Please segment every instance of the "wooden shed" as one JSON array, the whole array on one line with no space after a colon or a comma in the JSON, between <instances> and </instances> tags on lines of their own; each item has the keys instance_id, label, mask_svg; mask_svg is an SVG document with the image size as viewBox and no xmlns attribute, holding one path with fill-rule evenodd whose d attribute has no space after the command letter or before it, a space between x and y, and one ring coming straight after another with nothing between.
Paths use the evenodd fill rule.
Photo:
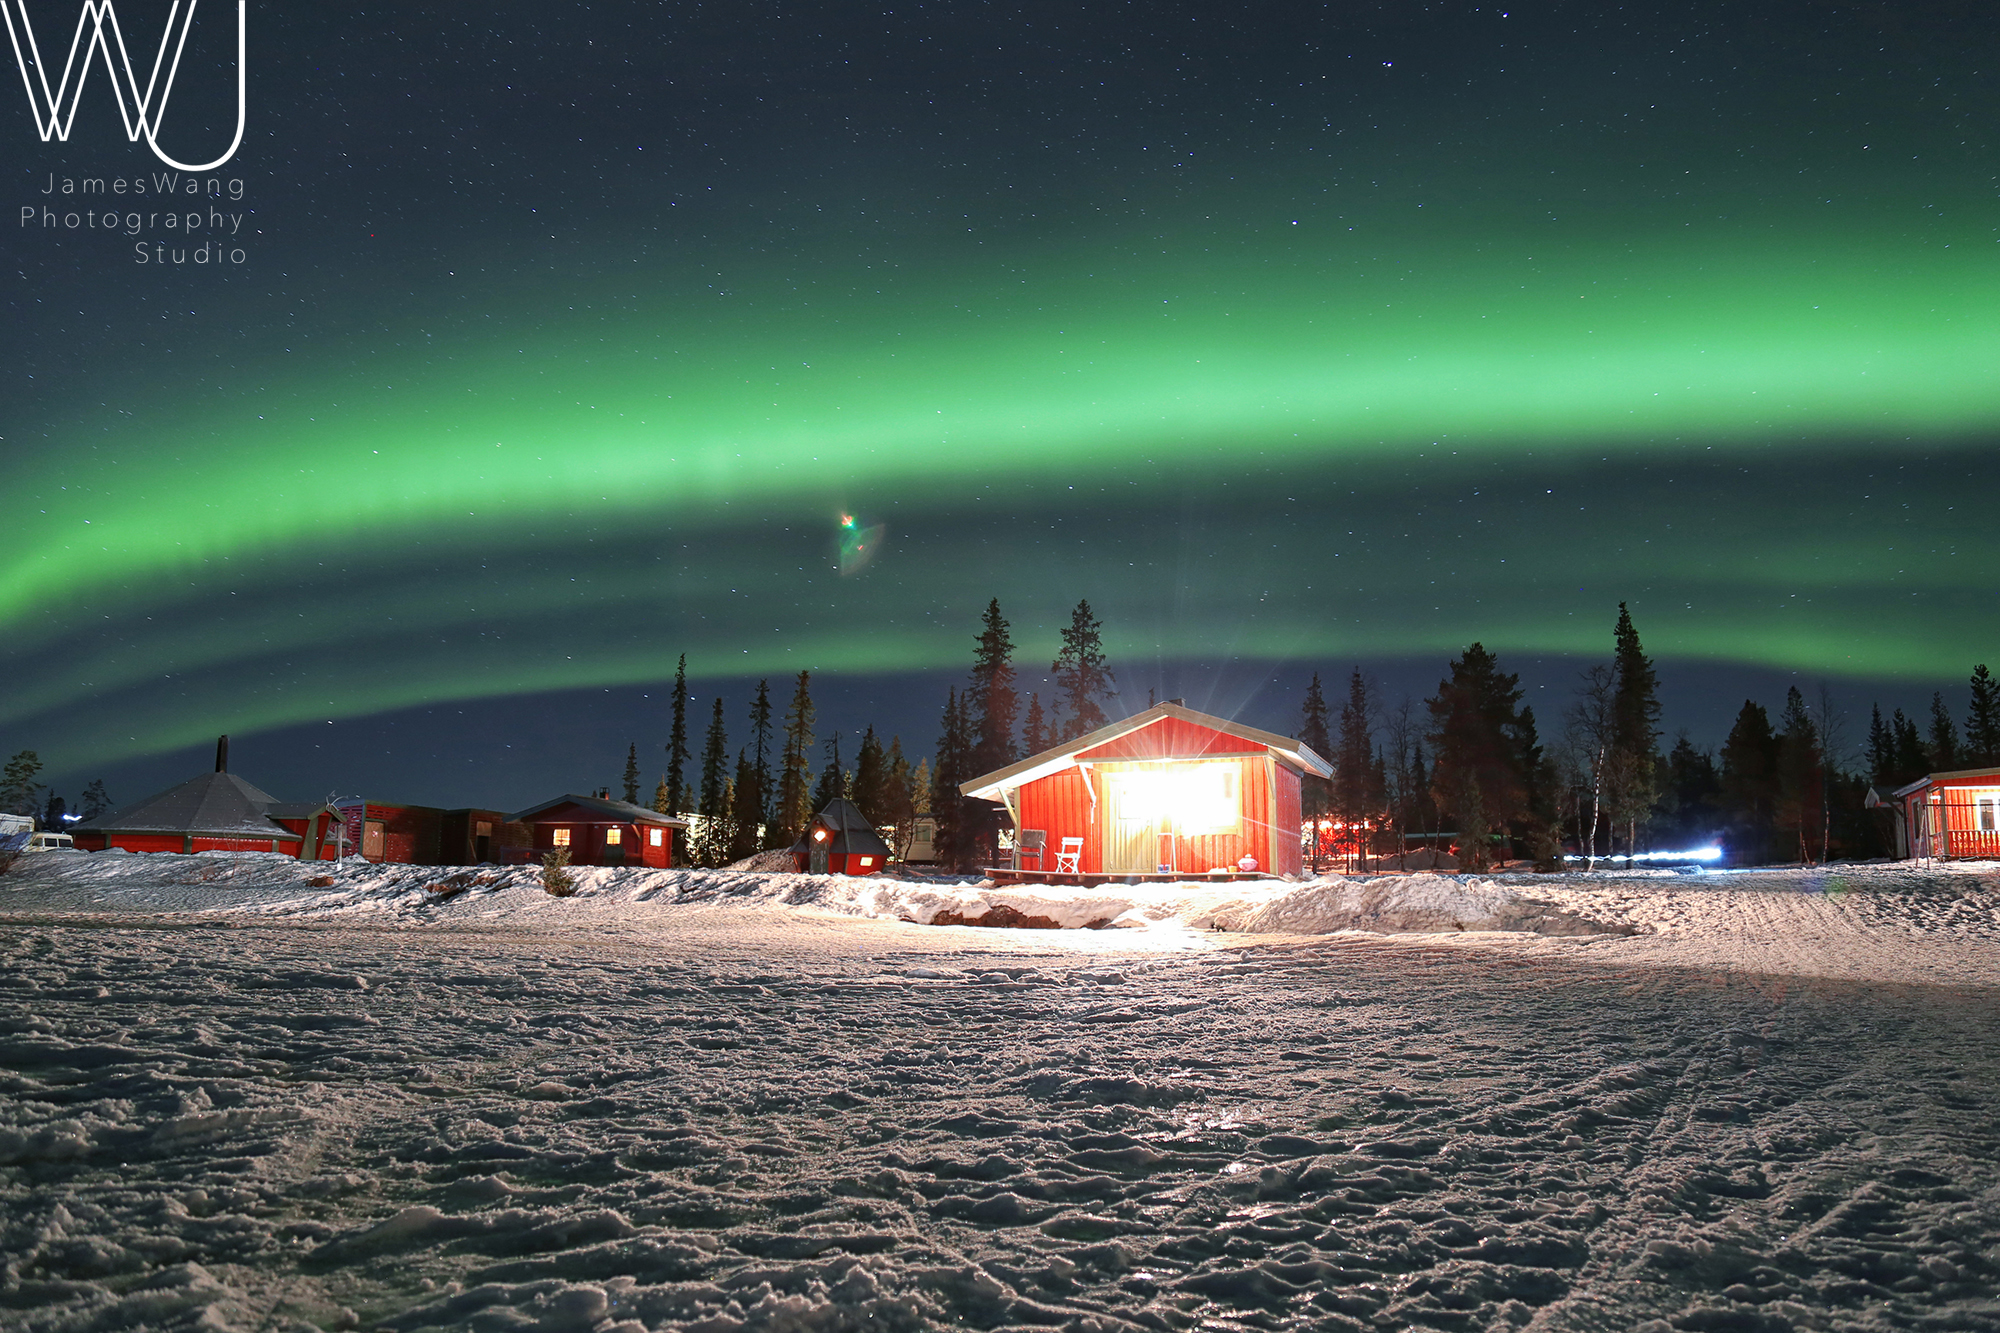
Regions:
<instances>
[{"instance_id":1,"label":"wooden shed","mask_svg":"<svg viewBox=\"0 0 2000 1333\"><path fill-rule=\"evenodd\" d=\"M863 875L881 873L891 856L888 845L859 809L845 798L834 798L813 818L791 850L800 873Z\"/></svg>"},{"instance_id":2,"label":"wooden shed","mask_svg":"<svg viewBox=\"0 0 2000 1333\"><path fill-rule=\"evenodd\" d=\"M532 854L537 857L567 847L572 864L600 866L641 866L666 869L671 865L674 830L687 828L687 819L662 814L634 804L609 799L607 794L589 796L567 794L509 816L509 822L527 825L532 828Z\"/></svg>"},{"instance_id":3,"label":"wooden shed","mask_svg":"<svg viewBox=\"0 0 2000 1333\"><path fill-rule=\"evenodd\" d=\"M1896 853L1903 858L2000 859L2000 766L1930 774L1893 792L1886 802L1871 792L1871 803L1888 806L1893 811Z\"/></svg>"},{"instance_id":4,"label":"wooden shed","mask_svg":"<svg viewBox=\"0 0 2000 1333\"><path fill-rule=\"evenodd\" d=\"M1248 857L1260 873L1297 874L1301 869L1301 776L1331 776L1331 765L1301 742L1188 709L1177 701L1165 703L961 785L965 796L1003 803L1014 826L1016 847L1041 846L1043 864L1034 870L1082 877L1185 876L1240 870Z\"/></svg>"}]
</instances>

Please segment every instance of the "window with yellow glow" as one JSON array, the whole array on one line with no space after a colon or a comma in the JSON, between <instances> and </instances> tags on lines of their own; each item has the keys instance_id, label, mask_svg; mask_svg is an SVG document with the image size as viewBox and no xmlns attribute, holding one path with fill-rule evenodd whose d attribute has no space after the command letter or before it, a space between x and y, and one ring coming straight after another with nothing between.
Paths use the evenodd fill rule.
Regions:
<instances>
[{"instance_id":1,"label":"window with yellow glow","mask_svg":"<svg viewBox=\"0 0 2000 1333\"><path fill-rule=\"evenodd\" d=\"M552 845L556 847L567 847L571 845L571 830L567 828L558 828L553 830L552 839Z\"/></svg>"},{"instance_id":2,"label":"window with yellow glow","mask_svg":"<svg viewBox=\"0 0 2000 1333\"><path fill-rule=\"evenodd\" d=\"M1240 817L1238 770L1234 764L1207 763L1183 766L1166 771L1138 771L1118 774L1113 788L1117 794L1117 818L1128 822L1169 825L1182 836L1236 831Z\"/></svg>"},{"instance_id":3,"label":"window with yellow glow","mask_svg":"<svg viewBox=\"0 0 2000 1333\"><path fill-rule=\"evenodd\" d=\"M661 846L663 841L663 831L657 827L649 830L650 836L650 845L655 846Z\"/></svg>"},{"instance_id":4,"label":"window with yellow glow","mask_svg":"<svg viewBox=\"0 0 2000 1333\"><path fill-rule=\"evenodd\" d=\"M609 846L622 844L622 829L617 827L610 827L605 830L605 843Z\"/></svg>"}]
</instances>

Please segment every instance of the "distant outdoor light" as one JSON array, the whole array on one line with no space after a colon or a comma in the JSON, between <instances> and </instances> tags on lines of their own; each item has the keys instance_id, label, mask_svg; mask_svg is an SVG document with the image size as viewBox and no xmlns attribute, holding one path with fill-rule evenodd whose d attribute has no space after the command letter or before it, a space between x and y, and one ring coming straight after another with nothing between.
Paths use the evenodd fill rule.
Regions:
<instances>
[{"instance_id":1,"label":"distant outdoor light","mask_svg":"<svg viewBox=\"0 0 2000 1333\"><path fill-rule=\"evenodd\" d=\"M815 842L824 842L828 837L828 831L824 828L819 828L814 830L812 837Z\"/></svg>"},{"instance_id":2,"label":"distant outdoor light","mask_svg":"<svg viewBox=\"0 0 2000 1333\"><path fill-rule=\"evenodd\" d=\"M1720 860L1723 856L1723 849L1717 845L1688 851L1639 853L1627 859L1645 861L1689 860L1706 862Z\"/></svg>"}]
</instances>

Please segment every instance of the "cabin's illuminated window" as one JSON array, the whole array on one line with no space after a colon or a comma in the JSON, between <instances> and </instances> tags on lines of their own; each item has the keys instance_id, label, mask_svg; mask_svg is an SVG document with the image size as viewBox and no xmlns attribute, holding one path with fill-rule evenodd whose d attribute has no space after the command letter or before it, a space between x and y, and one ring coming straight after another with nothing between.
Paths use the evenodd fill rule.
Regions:
<instances>
[{"instance_id":1,"label":"cabin's illuminated window","mask_svg":"<svg viewBox=\"0 0 2000 1333\"><path fill-rule=\"evenodd\" d=\"M663 845L663 830L656 827L649 830L650 836L649 840L651 846L659 846Z\"/></svg>"},{"instance_id":2,"label":"cabin's illuminated window","mask_svg":"<svg viewBox=\"0 0 2000 1333\"><path fill-rule=\"evenodd\" d=\"M861 856L858 863L862 867L870 867L873 863L873 858L868 856Z\"/></svg>"},{"instance_id":3,"label":"cabin's illuminated window","mask_svg":"<svg viewBox=\"0 0 2000 1333\"><path fill-rule=\"evenodd\" d=\"M608 847L622 844L622 829L618 827L610 827L605 830L605 842Z\"/></svg>"},{"instance_id":4,"label":"cabin's illuminated window","mask_svg":"<svg viewBox=\"0 0 2000 1333\"><path fill-rule=\"evenodd\" d=\"M567 828L555 828L552 835L553 847L567 847L571 845L571 830Z\"/></svg>"}]
</instances>

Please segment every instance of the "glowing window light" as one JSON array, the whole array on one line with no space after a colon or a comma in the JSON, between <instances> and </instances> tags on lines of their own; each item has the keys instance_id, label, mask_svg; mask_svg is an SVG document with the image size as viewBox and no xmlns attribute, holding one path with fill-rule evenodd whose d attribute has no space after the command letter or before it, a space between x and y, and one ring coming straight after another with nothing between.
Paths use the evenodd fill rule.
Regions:
<instances>
[{"instance_id":1,"label":"glowing window light","mask_svg":"<svg viewBox=\"0 0 2000 1333\"><path fill-rule=\"evenodd\" d=\"M874 859L870 856L863 856L859 858L858 864L862 867L871 867Z\"/></svg>"},{"instance_id":2,"label":"glowing window light","mask_svg":"<svg viewBox=\"0 0 2000 1333\"><path fill-rule=\"evenodd\" d=\"M558 828L553 830L552 845L556 847L567 847L571 845L571 830L567 828Z\"/></svg>"},{"instance_id":3,"label":"glowing window light","mask_svg":"<svg viewBox=\"0 0 2000 1333\"><path fill-rule=\"evenodd\" d=\"M827 840L828 836L828 831L824 828L818 828L814 830L812 837L814 842L823 842Z\"/></svg>"},{"instance_id":4,"label":"glowing window light","mask_svg":"<svg viewBox=\"0 0 2000 1333\"><path fill-rule=\"evenodd\" d=\"M649 829L650 839L650 845L655 846L659 846L663 845L663 833L661 829L657 828Z\"/></svg>"},{"instance_id":5,"label":"glowing window light","mask_svg":"<svg viewBox=\"0 0 2000 1333\"><path fill-rule=\"evenodd\" d=\"M605 835L606 845L614 846L622 844L622 829L617 827L606 828Z\"/></svg>"},{"instance_id":6,"label":"glowing window light","mask_svg":"<svg viewBox=\"0 0 2000 1333\"><path fill-rule=\"evenodd\" d=\"M1210 763L1182 767L1171 771L1139 771L1117 775L1118 810L1120 819L1148 824L1170 822L1175 832L1184 836L1234 831L1239 823L1238 774L1235 765Z\"/></svg>"}]
</instances>

